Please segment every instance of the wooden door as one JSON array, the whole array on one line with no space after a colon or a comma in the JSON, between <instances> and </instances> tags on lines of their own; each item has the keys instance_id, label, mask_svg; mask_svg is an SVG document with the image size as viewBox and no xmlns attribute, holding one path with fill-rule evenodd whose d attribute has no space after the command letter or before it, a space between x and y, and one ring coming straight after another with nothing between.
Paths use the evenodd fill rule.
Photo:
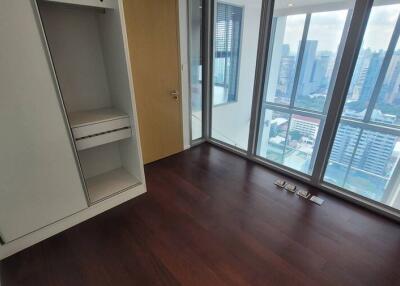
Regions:
<instances>
[{"instance_id":1,"label":"wooden door","mask_svg":"<svg viewBox=\"0 0 400 286\"><path fill-rule=\"evenodd\" d=\"M0 235L6 243L75 213L88 207L64 116L61 106L53 72L49 63L41 27L39 25L33 1L1 0L0 5L0 121Z\"/></svg>"},{"instance_id":2,"label":"wooden door","mask_svg":"<svg viewBox=\"0 0 400 286\"><path fill-rule=\"evenodd\" d=\"M174 154L183 150L180 75L178 8L178 0L124 0L124 6L126 23L137 106L141 140L144 162L148 163Z\"/></svg>"}]
</instances>

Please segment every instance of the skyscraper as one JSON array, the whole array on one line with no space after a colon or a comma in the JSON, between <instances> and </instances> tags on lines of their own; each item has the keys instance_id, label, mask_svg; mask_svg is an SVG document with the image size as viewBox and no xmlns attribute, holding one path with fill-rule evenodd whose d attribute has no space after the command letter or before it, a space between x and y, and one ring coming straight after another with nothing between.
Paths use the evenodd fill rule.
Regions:
<instances>
[{"instance_id":1,"label":"skyscraper","mask_svg":"<svg viewBox=\"0 0 400 286\"><path fill-rule=\"evenodd\" d=\"M376 52L372 54L369 63L365 76L365 81L364 79L359 99L360 102L365 103L368 101L371 95L380 71L380 67L382 63L384 55L384 52L380 51L381 52Z\"/></svg>"},{"instance_id":2,"label":"skyscraper","mask_svg":"<svg viewBox=\"0 0 400 286\"><path fill-rule=\"evenodd\" d=\"M319 42L315 40L307 40L305 46L304 54L302 61L302 67L300 73L299 80L299 84L297 94L301 96L309 95L313 90L313 78L312 78L316 56L317 47Z\"/></svg>"}]
</instances>

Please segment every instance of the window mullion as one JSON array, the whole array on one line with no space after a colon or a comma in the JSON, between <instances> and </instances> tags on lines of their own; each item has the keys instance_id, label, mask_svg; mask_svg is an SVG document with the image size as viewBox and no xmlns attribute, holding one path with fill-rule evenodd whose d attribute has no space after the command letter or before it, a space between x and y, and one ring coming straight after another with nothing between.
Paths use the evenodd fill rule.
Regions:
<instances>
[{"instance_id":1,"label":"window mullion","mask_svg":"<svg viewBox=\"0 0 400 286\"><path fill-rule=\"evenodd\" d=\"M367 24L370 12L373 4L373 0L356 0L352 17L347 37L338 71L338 75L336 79L336 83L333 89L331 102L328 111L325 124L320 143L311 179L312 184L319 185L323 180L324 171L329 158L330 153L343 109L352 77L353 73L361 46L363 37Z\"/></svg>"},{"instance_id":2,"label":"window mullion","mask_svg":"<svg viewBox=\"0 0 400 286\"><path fill-rule=\"evenodd\" d=\"M325 125L325 120L326 120L324 116L321 116L320 121L319 129L318 130L317 137L315 140L315 144L316 144L321 141L322 134L323 132L323 128L320 128ZM317 152L313 151L311 156L311 160L309 168L309 174L312 174L313 169L315 164L316 158L317 160Z\"/></svg>"},{"instance_id":3,"label":"window mullion","mask_svg":"<svg viewBox=\"0 0 400 286\"><path fill-rule=\"evenodd\" d=\"M386 76L387 71L389 67L391 60L399 38L400 32L400 16L399 14L392 36L386 53L375 85L368 106L364 119L365 122L369 122L371 119L372 113L374 109Z\"/></svg>"},{"instance_id":4,"label":"window mullion","mask_svg":"<svg viewBox=\"0 0 400 286\"><path fill-rule=\"evenodd\" d=\"M350 171L352 167L352 164L354 160L354 157L355 155L359 144L363 133L364 131L364 129L361 129L356 141L355 146L354 144L354 149L351 156L343 181L343 183L342 187L344 188L346 182L349 175Z\"/></svg>"},{"instance_id":5,"label":"window mullion","mask_svg":"<svg viewBox=\"0 0 400 286\"><path fill-rule=\"evenodd\" d=\"M367 129L371 131L389 134L396 136L400 136L400 129L396 128L392 126L386 126L381 124L377 124L369 122L367 123L359 120L355 120L350 118L343 118L342 117L341 122L347 124L345 125L350 125L357 128Z\"/></svg>"},{"instance_id":6,"label":"window mullion","mask_svg":"<svg viewBox=\"0 0 400 286\"><path fill-rule=\"evenodd\" d=\"M228 87L227 80L228 66L227 62L228 58L228 41L229 35L228 20L227 22L228 16L228 6L225 6L224 13L224 18L225 16L224 23L224 28L225 32L224 37L225 44L224 59L224 95L227 99L228 97Z\"/></svg>"},{"instance_id":7,"label":"window mullion","mask_svg":"<svg viewBox=\"0 0 400 286\"><path fill-rule=\"evenodd\" d=\"M203 92L203 136L206 140L210 139L212 131L211 132L212 126L212 118L213 92L213 64L215 57L215 47L213 37L215 33L215 16L214 11L216 11L216 1L210 0L209 1L205 0L203 9L205 10L204 14L204 27L203 62L204 67L202 77L204 91Z\"/></svg>"},{"instance_id":8,"label":"window mullion","mask_svg":"<svg viewBox=\"0 0 400 286\"><path fill-rule=\"evenodd\" d=\"M390 177L390 179L385 190L382 200L383 203L390 205L392 205L397 196L399 196L399 193L394 191L395 188L399 186L399 182L400 180L399 176L400 172L400 160L398 160L394 169L393 173Z\"/></svg>"},{"instance_id":9,"label":"window mullion","mask_svg":"<svg viewBox=\"0 0 400 286\"><path fill-rule=\"evenodd\" d=\"M282 159L282 164L285 165L285 156L288 143L290 127L291 126L292 116L294 114L290 113L289 114L288 127L287 127L285 139L285 145L283 150Z\"/></svg>"},{"instance_id":10,"label":"window mullion","mask_svg":"<svg viewBox=\"0 0 400 286\"><path fill-rule=\"evenodd\" d=\"M264 121L264 110L263 106L264 84L265 75L267 71L268 56L272 49L270 49L270 42L272 38L271 31L274 31L273 13L275 2L274 0L263 0L262 5L258 47L257 52L257 60L253 92L252 109L250 121L250 128L247 155L250 157L254 157L260 142L259 130Z\"/></svg>"},{"instance_id":11,"label":"window mullion","mask_svg":"<svg viewBox=\"0 0 400 286\"><path fill-rule=\"evenodd\" d=\"M291 109L294 105L296 95L299 82L300 75L305 49L307 37L310 25L311 15L312 14L307 14L305 21L304 26L301 42L299 49L298 57L296 65L295 77L294 78L292 90L290 100L290 105Z\"/></svg>"},{"instance_id":12,"label":"window mullion","mask_svg":"<svg viewBox=\"0 0 400 286\"><path fill-rule=\"evenodd\" d=\"M324 117L322 114L314 112L304 109L295 108L291 108L287 106L266 102L268 103L264 103L263 106L266 109L273 110L285 113L291 113L314 118L323 119Z\"/></svg>"}]
</instances>

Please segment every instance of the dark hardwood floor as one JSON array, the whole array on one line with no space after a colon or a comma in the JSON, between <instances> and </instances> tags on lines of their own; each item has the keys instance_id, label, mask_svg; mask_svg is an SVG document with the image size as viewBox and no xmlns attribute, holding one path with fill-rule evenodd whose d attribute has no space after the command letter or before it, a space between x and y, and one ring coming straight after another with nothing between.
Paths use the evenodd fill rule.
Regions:
<instances>
[{"instance_id":1,"label":"dark hardwood floor","mask_svg":"<svg viewBox=\"0 0 400 286\"><path fill-rule=\"evenodd\" d=\"M204 144L190 150L146 166L148 193L4 260L1 264L2 286L21 285L45 286L50 285L222 285L400 285L400 225L356 206L326 194L320 194L326 201L321 207L287 192L277 190L273 183L279 174L208 144Z\"/></svg>"}]
</instances>

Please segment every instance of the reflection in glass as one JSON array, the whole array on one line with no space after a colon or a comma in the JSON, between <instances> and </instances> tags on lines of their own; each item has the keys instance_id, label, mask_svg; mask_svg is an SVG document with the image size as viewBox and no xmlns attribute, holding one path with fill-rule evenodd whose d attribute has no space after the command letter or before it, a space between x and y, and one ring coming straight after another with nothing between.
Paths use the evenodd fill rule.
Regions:
<instances>
[{"instance_id":1,"label":"reflection in glass","mask_svg":"<svg viewBox=\"0 0 400 286\"><path fill-rule=\"evenodd\" d=\"M190 30L189 34L190 62L190 82L191 104L191 137L193 141L202 137L202 67L202 50L203 34L202 21L203 23L202 14L203 0L191 0L189 3L189 24Z\"/></svg>"}]
</instances>

